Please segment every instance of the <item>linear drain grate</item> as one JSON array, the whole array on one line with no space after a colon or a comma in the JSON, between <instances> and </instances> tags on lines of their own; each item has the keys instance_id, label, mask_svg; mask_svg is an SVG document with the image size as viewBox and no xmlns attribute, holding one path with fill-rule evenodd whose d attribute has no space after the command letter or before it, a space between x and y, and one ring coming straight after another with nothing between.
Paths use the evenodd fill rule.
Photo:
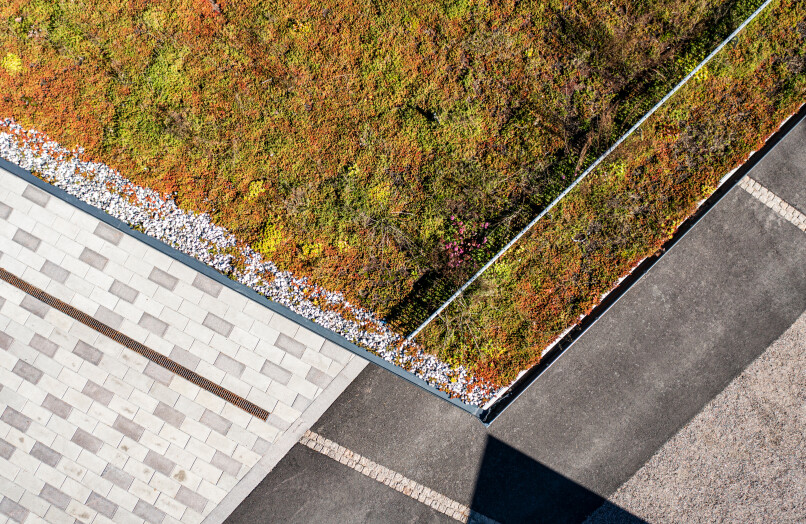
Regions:
<instances>
[{"instance_id":1,"label":"linear drain grate","mask_svg":"<svg viewBox=\"0 0 806 524\"><path fill-rule=\"evenodd\" d=\"M163 367L255 416L265 421L268 417L269 412L226 389L214 383L191 370L155 351L51 295L19 278L0 267L0 278L31 296L54 308L136 352L153 362Z\"/></svg>"}]
</instances>

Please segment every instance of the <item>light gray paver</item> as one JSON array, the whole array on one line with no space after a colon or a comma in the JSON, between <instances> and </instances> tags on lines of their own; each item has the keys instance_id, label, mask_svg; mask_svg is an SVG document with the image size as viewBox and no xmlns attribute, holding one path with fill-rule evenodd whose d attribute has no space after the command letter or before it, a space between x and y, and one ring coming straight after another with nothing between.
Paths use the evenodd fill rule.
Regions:
<instances>
[{"instance_id":1,"label":"light gray paver","mask_svg":"<svg viewBox=\"0 0 806 524\"><path fill-rule=\"evenodd\" d=\"M38 334L35 334L29 343L31 347L39 351L45 355L52 358L54 355L58 347L57 345Z\"/></svg>"},{"instance_id":2,"label":"light gray paver","mask_svg":"<svg viewBox=\"0 0 806 524\"><path fill-rule=\"evenodd\" d=\"M140 499L133 510L134 514L142 518L147 522L157 524L161 524L165 518L165 513L152 505Z\"/></svg>"},{"instance_id":3,"label":"light gray paver","mask_svg":"<svg viewBox=\"0 0 806 524\"><path fill-rule=\"evenodd\" d=\"M288 370L277 365L267 360L264 364L261 370L262 373L281 384L285 385L289 383L292 375Z\"/></svg>"},{"instance_id":4,"label":"light gray paver","mask_svg":"<svg viewBox=\"0 0 806 524\"><path fill-rule=\"evenodd\" d=\"M175 427L180 428L185 418L184 414L162 402L161 402L155 407L154 414L166 422L167 422Z\"/></svg>"},{"instance_id":5,"label":"light gray paver","mask_svg":"<svg viewBox=\"0 0 806 524\"><path fill-rule=\"evenodd\" d=\"M93 491L89 496L86 502L86 505L94 510L110 519L114 517L117 510L118 506L104 497Z\"/></svg>"},{"instance_id":6,"label":"light gray paver","mask_svg":"<svg viewBox=\"0 0 806 524\"><path fill-rule=\"evenodd\" d=\"M242 465L241 463L233 459L220 451L216 451L215 455L211 461L211 464L217 467L226 473L236 478Z\"/></svg>"},{"instance_id":7,"label":"light gray paver","mask_svg":"<svg viewBox=\"0 0 806 524\"><path fill-rule=\"evenodd\" d=\"M30 296L26 295L23 299L20 305L24 309L35 315L39 316L40 318L44 318L48 311L50 309L48 305Z\"/></svg>"},{"instance_id":8,"label":"light gray paver","mask_svg":"<svg viewBox=\"0 0 806 524\"><path fill-rule=\"evenodd\" d=\"M228 356L222 353L217 356L215 363L215 366L230 374L238 376L242 375L245 368L244 364L243 364Z\"/></svg>"},{"instance_id":9,"label":"light gray paver","mask_svg":"<svg viewBox=\"0 0 806 524\"><path fill-rule=\"evenodd\" d=\"M212 429L225 436L232 424L232 423L206 408L199 421Z\"/></svg>"},{"instance_id":10,"label":"light gray paver","mask_svg":"<svg viewBox=\"0 0 806 524\"><path fill-rule=\"evenodd\" d=\"M41 240L33 235L19 228L15 233L12 239L13 241L34 252L38 250Z\"/></svg>"},{"instance_id":11,"label":"light gray paver","mask_svg":"<svg viewBox=\"0 0 806 524\"><path fill-rule=\"evenodd\" d=\"M145 367L144 372L146 375L159 382L166 385L169 385L175 376L172 372L161 366L153 362L148 362Z\"/></svg>"},{"instance_id":12,"label":"light gray paver","mask_svg":"<svg viewBox=\"0 0 806 524\"><path fill-rule=\"evenodd\" d=\"M191 508L198 513L202 514L207 504L207 499L182 485L176 495L176 500Z\"/></svg>"},{"instance_id":13,"label":"light gray paver","mask_svg":"<svg viewBox=\"0 0 806 524\"><path fill-rule=\"evenodd\" d=\"M49 393L41 405L63 419L67 419L72 411L72 407L65 402Z\"/></svg>"},{"instance_id":14,"label":"light gray paver","mask_svg":"<svg viewBox=\"0 0 806 524\"><path fill-rule=\"evenodd\" d=\"M5 440L0 437L0 455L3 459L8 460L14 452L16 448Z\"/></svg>"},{"instance_id":15,"label":"light gray paver","mask_svg":"<svg viewBox=\"0 0 806 524\"><path fill-rule=\"evenodd\" d=\"M111 286L109 290L112 294L130 303L134 303L139 293L133 288L123 283L116 279Z\"/></svg>"},{"instance_id":16,"label":"light gray paver","mask_svg":"<svg viewBox=\"0 0 806 524\"><path fill-rule=\"evenodd\" d=\"M203 325L209 328L227 338L231 333L233 329L233 325L212 313L208 313L203 321Z\"/></svg>"},{"instance_id":17,"label":"light gray paver","mask_svg":"<svg viewBox=\"0 0 806 524\"><path fill-rule=\"evenodd\" d=\"M281 431L285 431L290 427L291 423L288 421L280 417L273 413L269 415L267 422L271 425Z\"/></svg>"},{"instance_id":18,"label":"light gray paver","mask_svg":"<svg viewBox=\"0 0 806 524\"><path fill-rule=\"evenodd\" d=\"M11 344L12 340L12 338L8 335L2 332L0 332L0 349L7 350L8 350ZM0 303L0 306L2 306L2 303Z\"/></svg>"},{"instance_id":19,"label":"light gray paver","mask_svg":"<svg viewBox=\"0 0 806 524\"><path fill-rule=\"evenodd\" d=\"M103 353L97 349L82 341L80 339L73 350L74 354L91 363L97 365L100 361L103 355Z\"/></svg>"},{"instance_id":20,"label":"light gray paver","mask_svg":"<svg viewBox=\"0 0 806 524\"><path fill-rule=\"evenodd\" d=\"M178 282L177 278L162 270L157 267L154 267L149 275L148 279L169 290L172 291L175 289Z\"/></svg>"},{"instance_id":21,"label":"light gray paver","mask_svg":"<svg viewBox=\"0 0 806 524\"><path fill-rule=\"evenodd\" d=\"M140 440L145 430L141 425L128 419L122 415L118 415L112 425L112 427L124 435L135 441Z\"/></svg>"},{"instance_id":22,"label":"light gray paver","mask_svg":"<svg viewBox=\"0 0 806 524\"><path fill-rule=\"evenodd\" d=\"M29 512L28 510L8 497L3 497L2 501L0 501L0 512L15 521L20 523L24 522L28 518Z\"/></svg>"},{"instance_id":23,"label":"light gray paver","mask_svg":"<svg viewBox=\"0 0 806 524\"><path fill-rule=\"evenodd\" d=\"M56 467L61 459L61 455L51 448L37 441L29 452L31 456L52 467Z\"/></svg>"},{"instance_id":24,"label":"light gray paver","mask_svg":"<svg viewBox=\"0 0 806 524\"><path fill-rule=\"evenodd\" d=\"M14 373L26 380L34 384L38 383L43 374L42 371L22 360L18 360L11 372Z\"/></svg>"},{"instance_id":25,"label":"light gray paver","mask_svg":"<svg viewBox=\"0 0 806 524\"><path fill-rule=\"evenodd\" d=\"M108 262L108 259L97 252L89 248L85 247L79 257L78 259L92 267L101 271L105 268Z\"/></svg>"},{"instance_id":26,"label":"light gray paver","mask_svg":"<svg viewBox=\"0 0 806 524\"><path fill-rule=\"evenodd\" d=\"M94 231L95 235L115 245L119 244L123 236L123 233L116 229L102 222L98 222L98 223Z\"/></svg>"},{"instance_id":27,"label":"light gray paver","mask_svg":"<svg viewBox=\"0 0 806 524\"><path fill-rule=\"evenodd\" d=\"M51 308L0 281L0 347L8 351L0 352L0 398L7 404L0 418L0 438L10 431L25 443L16 448L8 437L0 441L0 457L8 453L15 476L0 485L0 496L8 496L39 516L53 522L68 521L113 521L199 522L208 517L219 523L225 517L217 505L245 496L245 487L274 464L315 418L292 424L306 410L320 413L350 381L342 381L327 394L306 378L313 366L327 374L338 375L351 358L349 352L324 347L322 338L243 296L52 196L40 208L21 194L30 185L0 169L0 220L0 265L87 314L274 413L264 422ZM293 353L275 344L280 334Z\"/></svg>"},{"instance_id":28,"label":"light gray paver","mask_svg":"<svg viewBox=\"0 0 806 524\"><path fill-rule=\"evenodd\" d=\"M112 392L100 385L88 379L82 390L83 394L103 404L108 405L113 397Z\"/></svg>"},{"instance_id":29,"label":"light gray paver","mask_svg":"<svg viewBox=\"0 0 806 524\"><path fill-rule=\"evenodd\" d=\"M40 496L41 497L60 509L65 509L70 502L71 498L66 494L60 490L49 484L45 483L44 487L41 489Z\"/></svg>"},{"instance_id":30,"label":"light gray paver","mask_svg":"<svg viewBox=\"0 0 806 524\"><path fill-rule=\"evenodd\" d=\"M197 273L192 283L192 285L215 298L218 298L223 287L222 285L199 273Z\"/></svg>"},{"instance_id":31,"label":"light gray paver","mask_svg":"<svg viewBox=\"0 0 806 524\"><path fill-rule=\"evenodd\" d=\"M153 316L148 313L144 312L141 317L138 323L139 325L160 336L166 332L168 325L157 318Z\"/></svg>"},{"instance_id":32,"label":"light gray paver","mask_svg":"<svg viewBox=\"0 0 806 524\"><path fill-rule=\"evenodd\" d=\"M320 350L322 354L335 361L343 365L347 363L351 357L351 353L328 340L326 340L323 344Z\"/></svg>"},{"instance_id":33,"label":"light gray paver","mask_svg":"<svg viewBox=\"0 0 806 524\"><path fill-rule=\"evenodd\" d=\"M108 480L117 486L125 490L129 489L134 479L130 474L109 463L105 468L101 475L101 477Z\"/></svg>"},{"instance_id":34,"label":"light gray paver","mask_svg":"<svg viewBox=\"0 0 806 524\"><path fill-rule=\"evenodd\" d=\"M93 453L98 453L102 446L103 442L99 439L88 433L79 427L75 432L71 440L72 442Z\"/></svg>"},{"instance_id":35,"label":"light gray paver","mask_svg":"<svg viewBox=\"0 0 806 524\"><path fill-rule=\"evenodd\" d=\"M23 197L33 202L41 207L45 207L50 198L50 195L41 190L30 185L28 185L25 189L22 194Z\"/></svg>"},{"instance_id":36,"label":"light gray paver","mask_svg":"<svg viewBox=\"0 0 806 524\"><path fill-rule=\"evenodd\" d=\"M144 460L143 463L157 471L161 472L165 475L170 475L175 466L174 462L159 454L153 451L149 451Z\"/></svg>"},{"instance_id":37,"label":"light gray paver","mask_svg":"<svg viewBox=\"0 0 806 524\"><path fill-rule=\"evenodd\" d=\"M123 317L112 311L105 306L101 305L95 313L93 317L101 322L114 329L119 329L123 323Z\"/></svg>"},{"instance_id":38,"label":"light gray paver","mask_svg":"<svg viewBox=\"0 0 806 524\"><path fill-rule=\"evenodd\" d=\"M275 344L278 348L282 349L300 359L305 351L305 345L284 334L281 333L276 340Z\"/></svg>"},{"instance_id":39,"label":"light gray paver","mask_svg":"<svg viewBox=\"0 0 806 524\"><path fill-rule=\"evenodd\" d=\"M183 349L175 345L170 354L170 358L191 370L195 370L198 365L200 361L199 357L198 357Z\"/></svg>"},{"instance_id":40,"label":"light gray paver","mask_svg":"<svg viewBox=\"0 0 806 524\"><path fill-rule=\"evenodd\" d=\"M321 371L313 367L311 367L307 374L306 379L319 387L323 389L330 383L332 377Z\"/></svg>"},{"instance_id":41,"label":"light gray paver","mask_svg":"<svg viewBox=\"0 0 806 524\"><path fill-rule=\"evenodd\" d=\"M63 268L53 263L49 260L46 260L42 266L40 272L54 280L62 284L64 284L69 276L69 272Z\"/></svg>"},{"instance_id":42,"label":"light gray paver","mask_svg":"<svg viewBox=\"0 0 806 524\"><path fill-rule=\"evenodd\" d=\"M23 433L27 431L32 421L27 416L23 415L13 408L7 405L0 419L1 420L11 426Z\"/></svg>"},{"instance_id":43,"label":"light gray paver","mask_svg":"<svg viewBox=\"0 0 806 524\"><path fill-rule=\"evenodd\" d=\"M312 400L300 394L298 394L291 407L301 412L305 410L310 404Z\"/></svg>"}]
</instances>

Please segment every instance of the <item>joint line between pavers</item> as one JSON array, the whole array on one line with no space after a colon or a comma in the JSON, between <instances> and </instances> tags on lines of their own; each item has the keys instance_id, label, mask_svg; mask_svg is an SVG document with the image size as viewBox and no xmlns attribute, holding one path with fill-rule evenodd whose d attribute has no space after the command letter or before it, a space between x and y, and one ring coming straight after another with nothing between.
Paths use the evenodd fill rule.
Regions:
<instances>
[{"instance_id":1,"label":"joint line between pavers","mask_svg":"<svg viewBox=\"0 0 806 524\"><path fill-rule=\"evenodd\" d=\"M466 523L472 518L472 522L478 522L492 524L497 522L472 510L468 507L371 460L340 445L314 432L307 430L300 440L301 444L346 466L368 477L389 487L402 494L460 522Z\"/></svg>"},{"instance_id":2,"label":"joint line between pavers","mask_svg":"<svg viewBox=\"0 0 806 524\"><path fill-rule=\"evenodd\" d=\"M797 209L779 197L757 181L748 176L744 176L738 185L754 198L775 212L780 216L800 229L801 231L806 232L806 216Z\"/></svg>"}]
</instances>

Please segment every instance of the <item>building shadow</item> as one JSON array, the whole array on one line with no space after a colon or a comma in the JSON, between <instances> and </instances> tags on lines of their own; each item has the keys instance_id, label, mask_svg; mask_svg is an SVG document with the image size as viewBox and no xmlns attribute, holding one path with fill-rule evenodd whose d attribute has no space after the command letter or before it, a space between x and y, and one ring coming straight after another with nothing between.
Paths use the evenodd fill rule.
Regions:
<instances>
[{"instance_id":1,"label":"building shadow","mask_svg":"<svg viewBox=\"0 0 806 524\"><path fill-rule=\"evenodd\" d=\"M582 523L595 511L598 517L597 522L640 524L645 521L610 503L606 499L540 463L492 436L488 435L471 505L472 515L470 522L485 522L484 516L504 524L511 523Z\"/></svg>"}]
</instances>

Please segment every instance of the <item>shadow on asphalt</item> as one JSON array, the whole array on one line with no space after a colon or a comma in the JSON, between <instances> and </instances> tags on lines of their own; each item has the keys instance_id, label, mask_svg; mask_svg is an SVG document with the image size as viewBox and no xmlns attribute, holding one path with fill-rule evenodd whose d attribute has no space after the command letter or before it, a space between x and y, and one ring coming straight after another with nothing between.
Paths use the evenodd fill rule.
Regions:
<instances>
[{"instance_id":1,"label":"shadow on asphalt","mask_svg":"<svg viewBox=\"0 0 806 524\"><path fill-rule=\"evenodd\" d=\"M503 523L582 523L592 513L604 504L608 505L609 522L639 524L645 521L610 503L606 499L540 463L492 436L488 436L470 507L473 511Z\"/></svg>"}]
</instances>

